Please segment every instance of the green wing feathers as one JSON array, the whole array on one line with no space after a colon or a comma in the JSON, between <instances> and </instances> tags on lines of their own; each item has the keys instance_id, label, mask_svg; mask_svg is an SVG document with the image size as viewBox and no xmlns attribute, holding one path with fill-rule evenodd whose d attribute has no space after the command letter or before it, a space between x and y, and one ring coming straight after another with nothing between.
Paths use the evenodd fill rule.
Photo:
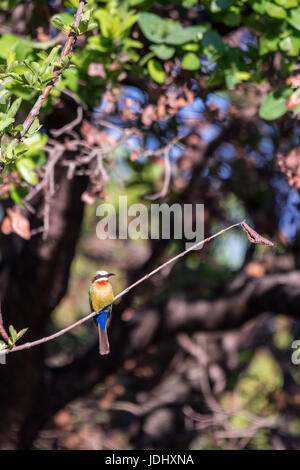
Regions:
<instances>
[{"instance_id":1,"label":"green wing feathers","mask_svg":"<svg viewBox=\"0 0 300 470\"><path fill-rule=\"evenodd\" d=\"M92 299L92 289L93 287L91 282L89 289L89 300L91 312L93 312L94 311Z\"/></svg>"}]
</instances>

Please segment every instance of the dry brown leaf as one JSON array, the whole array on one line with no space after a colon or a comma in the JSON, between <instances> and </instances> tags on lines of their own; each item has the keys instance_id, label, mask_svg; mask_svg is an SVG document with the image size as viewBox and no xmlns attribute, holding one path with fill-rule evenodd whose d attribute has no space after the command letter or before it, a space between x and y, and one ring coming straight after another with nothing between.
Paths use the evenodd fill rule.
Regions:
<instances>
[{"instance_id":1,"label":"dry brown leaf","mask_svg":"<svg viewBox=\"0 0 300 470\"><path fill-rule=\"evenodd\" d=\"M300 103L300 96L295 92L293 93L292 93L287 103L287 106L288 110L291 110L298 106Z\"/></svg>"},{"instance_id":2,"label":"dry brown leaf","mask_svg":"<svg viewBox=\"0 0 300 470\"><path fill-rule=\"evenodd\" d=\"M44 27L41 26L37 28L37 38L39 42L49 41L51 38L51 36L47 33L45 31Z\"/></svg>"},{"instance_id":3,"label":"dry brown leaf","mask_svg":"<svg viewBox=\"0 0 300 470\"><path fill-rule=\"evenodd\" d=\"M193 92L186 87L182 87L182 89L184 93L189 104L192 104L194 100L194 96Z\"/></svg>"},{"instance_id":4,"label":"dry brown leaf","mask_svg":"<svg viewBox=\"0 0 300 470\"><path fill-rule=\"evenodd\" d=\"M130 371L132 371L136 366L136 361L133 359L127 359L124 363L124 369Z\"/></svg>"},{"instance_id":5,"label":"dry brown leaf","mask_svg":"<svg viewBox=\"0 0 300 470\"><path fill-rule=\"evenodd\" d=\"M7 210L7 214L10 219L11 223L12 231L14 232L22 238L28 240L31 238L30 229L30 224L28 220L21 212L19 208L15 207L13 208L8 208Z\"/></svg>"},{"instance_id":6,"label":"dry brown leaf","mask_svg":"<svg viewBox=\"0 0 300 470\"><path fill-rule=\"evenodd\" d=\"M96 196L87 191L85 191L81 196L81 200L87 204L90 205L94 204L94 203L96 200Z\"/></svg>"},{"instance_id":7,"label":"dry brown leaf","mask_svg":"<svg viewBox=\"0 0 300 470\"><path fill-rule=\"evenodd\" d=\"M132 152L130 156L130 160L132 161L136 161L139 157L139 154L136 152Z\"/></svg>"},{"instance_id":8,"label":"dry brown leaf","mask_svg":"<svg viewBox=\"0 0 300 470\"><path fill-rule=\"evenodd\" d=\"M2 234L3 232L6 236L7 235L11 233L12 233L12 226L10 218L7 216L3 219L1 227Z\"/></svg>"},{"instance_id":9,"label":"dry brown leaf","mask_svg":"<svg viewBox=\"0 0 300 470\"><path fill-rule=\"evenodd\" d=\"M30 233L30 225L28 220L21 212L17 207L12 208L8 208L6 217L3 219L1 227L2 232L7 235L13 232L20 236L20 237L24 239L29 240L31 236Z\"/></svg>"},{"instance_id":10,"label":"dry brown leaf","mask_svg":"<svg viewBox=\"0 0 300 470\"><path fill-rule=\"evenodd\" d=\"M298 189L300 189L300 153L298 148L293 148L288 155L284 155L280 153L277 156L277 162L280 169L287 177L290 185L294 186Z\"/></svg>"},{"instance_id":11,"label":"dry brown leaf","mask_svg":"<svg viewBox=\"0 0 300 470\"><path fill-rule=\"evenodd\" d=\"M144 125L151 125L153 121L154 121L157 119L157 115L155 106L153 105L148 105L144 110L141 117L141 120Z\"/></svg>"},{"instance_id":12,"label":"dry brown leaf","mask_svg":"<svg viewBox=\"0 0 300 470\"><path fill-rule=\"evenodd\" d=\"M252 261L247 264L245 268L245 272L246 272L248 276L255 278L259 278L264 276L265 274L265 268L261 263L254 261Z\"/></svg>"},{"instance_id":13,"label":"dry brown leaf","mask_svg":"<svg viewBox=\"0 0 300 470\"><path fill-rule=\"evenodd\" d=\"M115 93L111 92L113 91L108 91L105 95L105 99L106 97L107 101L114 103L116 101L116 97Z\"/></svg>"},{"instance_id":14,"label":"dry brown leaf","mask_svg":"<svg viewBox=\"0 0 300 470\"><path fill-rule=\"evenodd\" d=\"M114 62L112 63L111 63L109 67L109 71L115 71L120 69L120 65L118 63Z\"/></svg>"},{"instance_id":15,"label":"dry brown leaf","mask_svg":"<svg viewBox=\"0 0 300 470\"><path fill-rule=\"evenodd\" d=\"M163 95L159 98L157 106L157 112L158 118L162 118L166 116L166 103L167 101L165 96Z\"/></svg>"},{"instance_id":16,"label":"dry brown leaf","mask_svg":"<svg viewBox=\"0 0 300 470\"><path fill-rule=\"evenodd\" d=\"M123 121L130 120L134 120L136 117L134 113L133 113L129 107L125 108L124 109L122 112L122 119Z\"/></svg>"},{"instance_id":17,"label":"dry brown leaf","mask_svg":"<svg viewBox=\"0 0 300 470\"><path fill-rule=\"evenodd\" d=\"M291 76L286 79L286 83L287 85L291 85L298 88L300 85L300 74L296 74L292 76Z\"/></svg>"},{"instance_id":18,"label":"dry brown leaf","mask_svg":"<svg viewBox=\"0 0 300 470\"><path fill-rule=\"evenodd\" d=\"M104 65L100 63L90 63L89 67L88 68L88 74L89 76L98 77L104 80L105 80L107 76Z\"/></svg>"},{"instance_id":19,"label":"dry brown leaf","mask_svg":"<svg viewBox=\"0 0 300 470\"><path fill-rule=\"evenodd\" d=\"M244 221L243 221L241 225L243 229L246 233L248 238L251 243L267 245L268 246L274 246L274 243L259 234Z\"/></svg>"},{"instance_id":20,"label":"dry brown leaf","mask_svg":"<svg viewBox=\"0 0 300 470\"><path fill-rule=\"evenodd\" d=\"M69 412L65 410L61 410L55 415L53 419L55 424L59 427L63 427L63 428L67 426L71 423L71 417Z\"/></svg>"},{"instance_id":21,"label":"dry brown leaf","mask_svg":"<svg viewBox=\"0 0 300 470\"><path fill-rule=\"evenodd\" d=\"M177 99L175 103L175 106L174 106L177 110L183 107L187 104L187 101L182 97L181 97Z\"/></svg>"},{"instance_id":22,"label":"dry brown leaf","mask_svg":"<svg viewBox=\"0 0 300 470\"><path fill-rule=\"evenodd\" d=\"M127 78L127 74L124 70L123 72L121 72L117 79L118 81L119 82L120 82L126 79Z\"/></svg>"},{"instance_id":23,"label":"dry brown leaf","mask_svg":"<svg viewBox=\"0 0 300 470\"><path fill-rule=\"evenodd\" d=\"M189 145L199 147L201 144L201 137L196 134L191 134L187 137L187 141Z\"/></svg>"}]
</instances>

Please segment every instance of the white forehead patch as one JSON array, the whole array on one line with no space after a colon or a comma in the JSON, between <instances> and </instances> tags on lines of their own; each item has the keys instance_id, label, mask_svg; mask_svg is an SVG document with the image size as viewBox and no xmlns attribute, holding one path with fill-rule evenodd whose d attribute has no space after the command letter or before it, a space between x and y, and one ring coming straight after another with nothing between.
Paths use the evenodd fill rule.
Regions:
<instances>
[{"instance_id":1,"label":"white forehead patch","mask_svg":"<svg viewBox=\"0 0 300 470\"><path fill-rule=\"evenodd\" d=\"M108 272L103 270L101 271L96 271L96 274L103 276L105 276L109 273Z\"/></svg>"}]
</instances>

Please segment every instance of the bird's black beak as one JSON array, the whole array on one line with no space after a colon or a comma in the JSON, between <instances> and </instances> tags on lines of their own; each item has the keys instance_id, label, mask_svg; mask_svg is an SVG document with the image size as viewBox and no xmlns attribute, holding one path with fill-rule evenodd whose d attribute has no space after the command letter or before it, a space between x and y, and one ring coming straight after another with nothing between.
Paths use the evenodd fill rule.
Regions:
<instances>
[{"instance_id":1,"label":"bird's black beak","mask_svg":"<svg viewBox=\"0 0 300 470\"><path fill-rule=\"evenodd\" d=\"M113 273L108 273L107 275L108 277L116 275Z\"/></svg>"}]
</instances>

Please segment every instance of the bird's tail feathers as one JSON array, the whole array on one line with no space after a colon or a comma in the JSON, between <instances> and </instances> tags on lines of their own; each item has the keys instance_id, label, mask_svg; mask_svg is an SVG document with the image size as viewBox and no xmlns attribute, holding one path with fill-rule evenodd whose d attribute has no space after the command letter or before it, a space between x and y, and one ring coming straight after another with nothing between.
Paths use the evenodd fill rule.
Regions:
<instances>
[{"instance_id":1,"label":"bird's tail feathers","mask_svg":"<svg viewBox=\"0 0 300 470\"><path fill-rule=\"evenodd\" d=\"M110 347L108 339L107 330L107 328L103 329L101 328L99 324L98 323L99 341L99 354L102 355L106 355L110 353Z\"/></svg>"}]
</instances>

